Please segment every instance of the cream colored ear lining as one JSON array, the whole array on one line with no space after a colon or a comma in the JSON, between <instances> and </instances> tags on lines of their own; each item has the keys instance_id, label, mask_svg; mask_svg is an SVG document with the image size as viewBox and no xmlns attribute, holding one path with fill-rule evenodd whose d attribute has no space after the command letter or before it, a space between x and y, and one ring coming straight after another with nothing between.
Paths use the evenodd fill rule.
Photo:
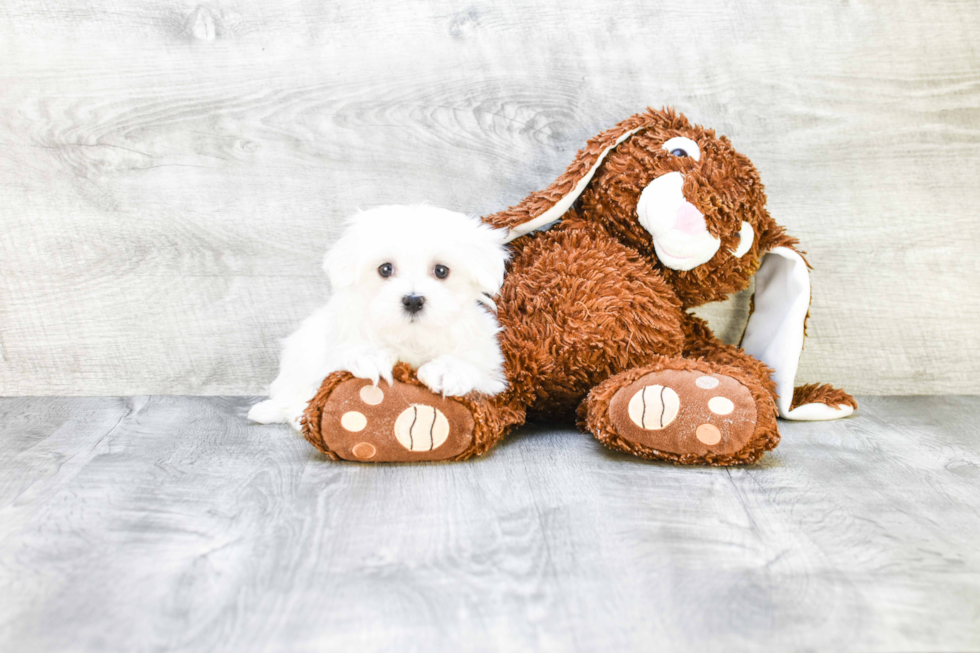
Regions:
<instances>
[{"instance_id":1,"label":"cream colored ear lining","mask_svg":"<svg viewBox=\"0 0 980 653\"><path fill-rule=\"evenodd\" d=\"M804 336L804 323L810 299L810 287L805 263L800 255L788 248L778 247L766 254L755 277L754 310L750 317L741 342L742 349L774 370L772 377L778 394L777 404L780 416L785 416L789 412Z\"/></svg>"},{"instance_id":2,"label":"cream colored ear lining","mask_svg":"<svg viewBox=\"0 0 980 653\"><path fill-rule=\"evenodd\" d=\"M610 151L634 134L647 127L640 127L622 134L614 143L602 151L593 167L578 181L573 189L548 210L524 224L511 228L506 243L519 237L559 220L584 191L594 176L596 171Z\"/></svg>"},{"instance_id":3,"label":"cream colored ear lining","mask_svg":"<svg viewBox=\"0 0 980 653\"><path fill-rule=\"evenodd\" d=\"M836 407L813 403L803 405L791 410L795 379L803 346L805 321L810 301L809 275L803 258L791 248L777 247L766 254L755 277L754 311L750 317L741 344L742 349L774 370L772 378L776 385L779 416L791 420L825 420L846 417L854 411L848 406Z\"/></svg>"}]
</instances>

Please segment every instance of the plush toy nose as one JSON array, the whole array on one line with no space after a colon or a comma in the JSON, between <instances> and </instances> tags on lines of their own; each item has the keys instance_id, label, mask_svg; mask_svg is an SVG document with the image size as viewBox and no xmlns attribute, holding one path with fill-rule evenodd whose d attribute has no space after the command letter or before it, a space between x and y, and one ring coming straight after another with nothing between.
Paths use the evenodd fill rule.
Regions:
<instances>
[{"instance_id":1,"label":"plush toy nose","mask_svg":"<svg viewBox=\"0 0 980 653\"><path fill-rule=\"evenodd\" d=\"M415 314L421 311L425 301L425 297L417 295L407 295L402 297L402 303L406 311L411 314Z\"/></svg>"},{"instance_id":2,"label":"plush toy nose","mask_svg":"<svg viewBox=\"0 0 980 653\"><path fill-rule=\"evenodd\" d=\"M678 210L675 217L674 228L686 234L695 235L701 234L707 230L706 222L703 215L694 205L689 202L685 201Z\"/></svg>"}]
</instances>

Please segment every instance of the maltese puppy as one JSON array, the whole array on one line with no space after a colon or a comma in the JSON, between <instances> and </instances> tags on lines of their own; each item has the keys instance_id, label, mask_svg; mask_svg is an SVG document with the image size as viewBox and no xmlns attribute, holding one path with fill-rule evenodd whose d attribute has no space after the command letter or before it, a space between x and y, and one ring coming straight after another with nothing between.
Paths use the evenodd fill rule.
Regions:
<instances>
[{"instance_id":1,"label":"maltese puppy","mask_svg":"<svg viewBox=\"0 0 980 653\"><path fill-rule=\"evenodd\" d=\"M299 431L302 414L324 380L332 372L344 370L377 384L382 378L391 384L393 365L401 360L416 369L418 379L437 394L459 396L475 391L493 396L507 388L498 338L499 326L490 311L496 308L491 298L502 286L506 263L505 234L461 213L425 206L383 206L359 214L350 221L345 233L325 257L324 266L334 292L328 304L306 319L285 341L279 374L271 385L269 399L253 406L247 417L258 423L288 422Z\"/></svg>"}]
</instances>

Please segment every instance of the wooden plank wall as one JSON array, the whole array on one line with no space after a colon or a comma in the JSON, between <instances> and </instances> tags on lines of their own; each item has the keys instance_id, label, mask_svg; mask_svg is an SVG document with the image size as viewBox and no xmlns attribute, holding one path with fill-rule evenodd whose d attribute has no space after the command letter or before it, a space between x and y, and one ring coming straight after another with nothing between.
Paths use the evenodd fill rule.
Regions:
<instances>
[{"instance_id":1,"label":"wooden plank wall","mask_svg":"<svg viewBox=\"0 0 980 653\"><path fill-rule=\"evenodd\" d=\"M836 3L709 0L697 3L439 0L423 3L228 0L202 3L173 0L2 0L0 18L0 394L259 393L275 373L279 339L328 295L319 262L345 215L372 204L425 201L469 212L489 212L511 204L554 179L588 137L646 106L670 104L727 135L757 163L769 190L772 213L800 237L815 268L811 329L800 380L833 381L856 393L980 393L980 271L976 249L980 242L980 4L965 1L861 0ZM734 333L744 299L709 311L721 331Z\"/></svg>"}]
</instances>

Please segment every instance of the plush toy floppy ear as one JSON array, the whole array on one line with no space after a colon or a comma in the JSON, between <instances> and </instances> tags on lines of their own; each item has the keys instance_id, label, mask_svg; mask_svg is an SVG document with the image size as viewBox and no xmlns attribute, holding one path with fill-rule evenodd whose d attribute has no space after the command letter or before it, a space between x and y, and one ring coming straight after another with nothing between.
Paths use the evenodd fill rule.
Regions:
<instances>
[{"instance_id":1,"label":"plush toy floppy ear","mask_svg":"<svg viewBox=\"0 0 980 653\"><path fill-rule=\"evenodd\" d=\"M799 252L788 246L777 246L765 253L755 279L756 287L753 299L754 309L749 319L740 345L742 349L774 370L772 378L776 385L778 410L781 418L792 420L808 421L829 420L845 417L853 413L853 407L844 403L836 406L820 403L806 403L792 408L794 384L805 335L805 323L810 303L810 287L808 266Z\"/></svg>"},{"instance_id":2,"label":"plush toy floppy ear","mask_svg":"<svg viewBox=\"0 0 980 653\"><path fill-rule=\"evenodd\" d=\"M483 222L494 227L508 230L507 242L558 221L568 210L584 191L607 155L617 146L634 134L651 126L657 118L651 112L632 117L590 140L563 174L544 190L533 193L516 205L506 210L483 218Z\"/></svg>"}]
</instances>

